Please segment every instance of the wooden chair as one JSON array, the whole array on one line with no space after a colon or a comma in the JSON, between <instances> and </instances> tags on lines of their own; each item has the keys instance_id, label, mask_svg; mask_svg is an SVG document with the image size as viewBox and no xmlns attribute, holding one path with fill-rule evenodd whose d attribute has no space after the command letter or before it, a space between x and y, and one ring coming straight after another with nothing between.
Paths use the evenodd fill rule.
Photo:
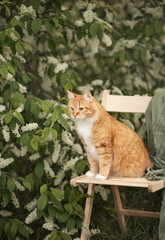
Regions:
<instances>
[{"instance_id":1,"label":"wooden chair","mask_svg":"<svg viewBox=\"0 0 165 240\"><path fill-rule=\"evenodd\" d=\"M148 192L154 192L159 190L165 187L165 183L164 180L153 181L149 181L144 178L146 177L136 178L115 177L111 177L105 180L100 180L93 177L88 177L85 175L84 175L71 179L70 185L74 187L83 184L88 184L88 189L87 194L94 196L94 189L96 184L106 185L110 185L111 187L116 209L119 223L120 227L122 231L126 231L126 227L125 216L139 216L153 218L159 218L159 212L141 211L137 210L123 209L119 191L119 186L136 187L148 188ZM145 113L147 107L152 97L138 96L127 96L109 95L109 90L104 90L103 93L102 104L107 111L114 112L137 113ZM93 202L93 198L87 198L86 200L84 221L83 222L87 229L89 228L92 210ZM81 234L81 240L87 240L86 229L83 228Z\"/></svg>"}]
</instances>

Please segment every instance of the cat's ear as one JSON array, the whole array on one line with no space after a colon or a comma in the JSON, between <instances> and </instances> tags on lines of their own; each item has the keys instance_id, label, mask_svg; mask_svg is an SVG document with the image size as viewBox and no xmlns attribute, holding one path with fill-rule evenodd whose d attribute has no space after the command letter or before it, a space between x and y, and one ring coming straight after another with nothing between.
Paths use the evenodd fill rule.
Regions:
<instances>
[{"instance_id":1,"label":"cat's ear","mask_svg":"<svg viewBox=\"0 0 165 240\"><path fill-rule=\"evenodd\" d=\"M77 97L75 96L77 95L71 92L72 91L67 91L67 98L70 99Z\"/></svg>"},{"instance_id":2,"label":"cat's ear","mask_svg":"<svg viewBox=\"0 0 165 240\"><path fill-rule=\"evenodd\" d=\"M83 96L84 96L84 99L89 102L92 102L92 96L90 92L88 91L86 91Z\"/></svg>"}]
</instances>

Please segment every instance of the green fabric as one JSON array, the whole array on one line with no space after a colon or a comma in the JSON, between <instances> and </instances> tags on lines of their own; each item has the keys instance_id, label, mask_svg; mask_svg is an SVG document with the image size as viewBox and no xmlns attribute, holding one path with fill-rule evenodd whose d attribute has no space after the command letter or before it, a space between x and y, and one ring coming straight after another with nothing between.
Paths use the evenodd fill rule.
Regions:
<instances>
[{"instance_id":1,"label":"green fabric","mask_svg":"<svg viewBox=\"0 0 165 240\"><path fill-rule=\"evenodd\" d=\"M149 155L151 160L154 164L154 169L150 168L149 167L148 171L146 175L146 178L150 180L156 180L161 179L165 180L165 93L159 93L154 96L151 101L147 109L145 114L147 131L148 139L148 145ZM163 198L160 215L159 230L159 239L161 240L165 240L165 190Z\"/></svg>"}]
</instances>

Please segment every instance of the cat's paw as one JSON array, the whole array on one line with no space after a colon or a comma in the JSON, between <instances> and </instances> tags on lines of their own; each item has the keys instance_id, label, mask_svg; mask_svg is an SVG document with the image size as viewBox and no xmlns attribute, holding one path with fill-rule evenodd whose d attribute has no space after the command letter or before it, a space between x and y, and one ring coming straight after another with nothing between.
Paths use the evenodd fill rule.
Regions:
<instances>
[{"instance_id":1,"label":"cat's paw","mask_svg":"<svg viewBox=\"0 0 165 240\"><path fill-rule=\"evenodd\" d=\"M97 179L105 180L106 178L106 177L100 174L98 174L94 177Z\"/></svg>"},{"instance_id":2,"label":"cat's paw","mask_svg":"<svg viewBox=\"0 0 165 240\"><path fill-rule=\"evenodd\" d=\"M89 177L94 177L95 175L90 171L88 171L88 173L87 171L85 175Z\"/></svg>"}]
</instances>

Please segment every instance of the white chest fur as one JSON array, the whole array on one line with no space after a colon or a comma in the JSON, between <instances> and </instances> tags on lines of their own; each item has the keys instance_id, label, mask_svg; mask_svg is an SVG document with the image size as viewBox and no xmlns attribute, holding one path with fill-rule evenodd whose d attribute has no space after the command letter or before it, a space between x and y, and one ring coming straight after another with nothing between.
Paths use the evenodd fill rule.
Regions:
<instances>
[{"instance_id":1,"label":"white chest fur","mask_svg":"<svg viewBox=\"0 0 165 240\"><path fill-rule=\"evenodd\" d=\"M81 120L77 120L76 122L77 130L79 134L83 139L87 147L87 151L92 155L95 160L99 161L99 158L97 152L95 148L92 144L90 140L91 135L92 131L92 127L93 127L94 120L88 119L86 119Z\"/></svg>"}]
</instances>

